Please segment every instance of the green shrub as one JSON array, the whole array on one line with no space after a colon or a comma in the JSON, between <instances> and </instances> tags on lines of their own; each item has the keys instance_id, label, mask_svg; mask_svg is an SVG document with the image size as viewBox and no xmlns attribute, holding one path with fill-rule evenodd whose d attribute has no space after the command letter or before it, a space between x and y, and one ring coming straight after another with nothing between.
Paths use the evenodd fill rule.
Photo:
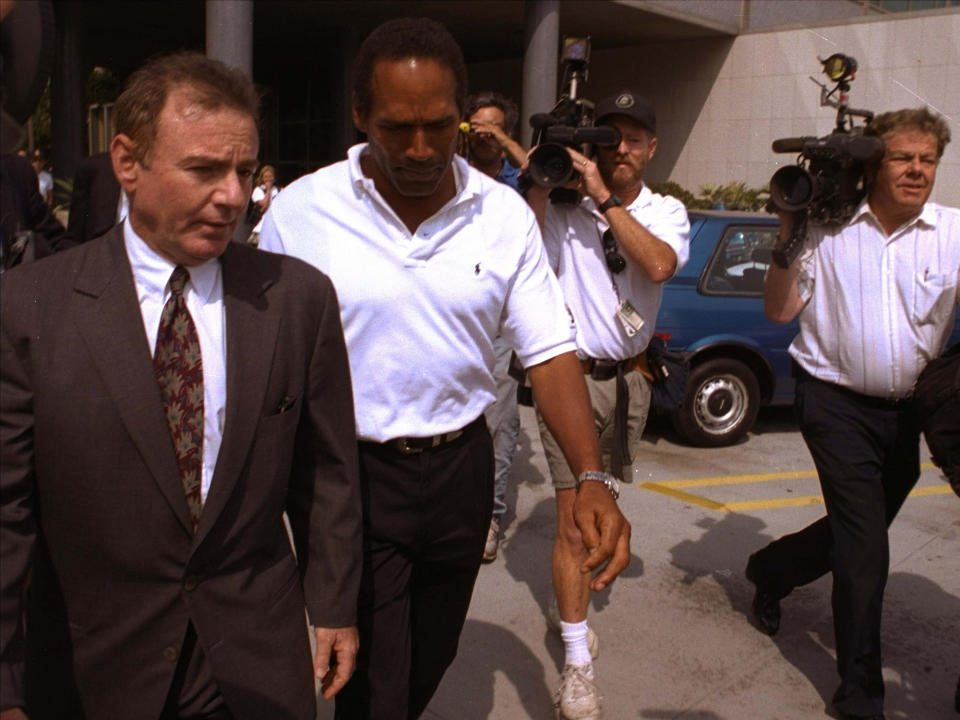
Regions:
<instances>
[{"instance_id":1,"label":"green shrub","mask_svg":"<svg viewBox=\"0 0 960 720\"><path fill-rule=\"evenodd\" d=\"M717 209L758 211L763 209L769 196L768 188L748 188L744 182L733 182L722 185L701 185L698 197L674 181L666 181L648 184L652 191L664 195L670 195L681 201L687 209Z\"/></svg>"}]
</instances>

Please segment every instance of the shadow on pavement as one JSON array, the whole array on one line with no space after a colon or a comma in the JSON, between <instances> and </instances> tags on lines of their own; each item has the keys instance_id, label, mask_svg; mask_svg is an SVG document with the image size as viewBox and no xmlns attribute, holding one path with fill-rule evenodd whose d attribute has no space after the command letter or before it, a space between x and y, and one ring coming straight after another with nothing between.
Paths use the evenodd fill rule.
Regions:
<instances>
[{"instance_id":1,"label":"shadow on pavement","mask_svg":"<svg viewBox=\"0 0 960 720\"><path fill-rule=\"evenodd\" d=\"M901 719L947 720L958 717L952 707L960 664L960 600L929 579L914 573L894 572L889 575L884 602L883 635L883 662L886 691L886 715L888 720ZM685 573L682 582L688 585L710 575L725 592L733 610L744 615L755 628L751 607L754 587L742 574L749 554L770 541L761 519L730 512L719 519L703 518L695 524L705 531L697 540L685 540L671 548L672 564ZM783 657L806 677L820 695L829 714L832 695L839 682L836 670L829 578L824 578L798 589L781 602L783 617L779 633L771 638ZM682 715L683 720L716 718L712 713ZM645 718L674 717L651 709L641 715Z\"/></svg>"},{"instance_id":2,"label":"shadow on pavement","mask_svg":"<svg viewBox=\"0 0 960 720\"><path fill-rule=\"evenodd\" d=\"M424 716L425 720L432 718L457 718L461 720L484 720L492 715L494 704L494 687L498 675L514 688L526 718L548 718L554 716L552 690L546 685L544 666L518 637L500 625L467 619L460 639L459 654L470 656L470 662L452 665Z\"/></svg>"}]
</instances>

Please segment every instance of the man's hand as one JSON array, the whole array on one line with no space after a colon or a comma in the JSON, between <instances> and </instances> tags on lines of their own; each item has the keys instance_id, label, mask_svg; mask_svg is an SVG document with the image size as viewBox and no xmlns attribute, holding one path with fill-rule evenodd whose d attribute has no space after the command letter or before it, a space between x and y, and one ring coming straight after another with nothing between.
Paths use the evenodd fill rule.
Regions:
<instances>
[{"instance_id":1,"label":"man's hand","mask_svg":"<svg viewBox=\"0 0 960 720\"><path fill-rule=\"evenodd\" d=\"M479 121L470 121L470 129L471 133L480 134L490 134L498 143L502 143L507 137L502 126L496 123L490 123Z\"/></svg>"},{"instance_id":2,"label":"man's hand","mask_svg":"<svg viewBox=\"0 0 960 720\"><path fill-rule=\"evenodd\" d=\"M629 546L631 527L607 488L600 482L587 481L581 484L574 505L574 520L580 530L584 546L589 554L581 569L582 573L590 573L609 560L605 568L592 579L590 586L593 591L601 591L628 565L630 558Z\"/></svg>"},{"instance_id":3,"label":"man's hand","mask_svg":"<svg viewBox=\"0 0 960 720\"><path fill-rule=\"evenodd\" d=\"M316 651L314 662L314 672L316 677L321 680L321 688L324 699L330 700L345 685L355 670L359 639L357 627L333 628L325 628L315 627Z\"/></svg>"},{"instance_id":4,"label":"man's hand","mask_svg":"<svg viewBox=\"0 0 960 720\"><path fill-rule=\"evenodd\" d=\"M567 150L571 158L574 170L580 175L577 187L581 194L591 197L597 206L609 198L611 192L607 187L602 178L595 162L574 149L568 147Z\"/></svg>"},{"instance_id":5,"label":"man's hand","mask_svg":"<svg viewBox=\"0 0 960 720\"><path fill-rule=\"evenodd\" d=\"M6 710L0 711L0 720L28 720L28 717L24 711L20 708L12 708Z\"/></svg>"}]
</instances>

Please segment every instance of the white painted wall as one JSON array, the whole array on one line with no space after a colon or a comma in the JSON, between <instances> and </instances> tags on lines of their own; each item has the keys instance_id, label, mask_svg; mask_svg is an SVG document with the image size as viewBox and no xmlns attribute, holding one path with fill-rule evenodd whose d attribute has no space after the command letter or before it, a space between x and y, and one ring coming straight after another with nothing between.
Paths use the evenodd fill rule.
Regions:
<instances>
[{"instance_id":1,"label":"white painted wall","mask_svg":"<svg viewBox=\"0 0 960 720\"><path fill-rule=\"evenodd\" d=\"M880 112L925 104L948 117L954 137L941 162L933 199L946 205L960 206L960 9L927 14L874 19L805 29L747 34L731 39L705 40L594 52L587 95L594 100L628 86L649 97L657 109L660 151L649 169L649 180L673 180L695 193L702 185L743 181L752 186L764 186L778 166L794 163L795 157L771 153L771 141L778 137L827 134L835 127L836 110L819 106L819 89L808 76L826 81L817 58L840 52L854 56L860 66L850 94L850 105Z\"/></svg>"}]
</instances>

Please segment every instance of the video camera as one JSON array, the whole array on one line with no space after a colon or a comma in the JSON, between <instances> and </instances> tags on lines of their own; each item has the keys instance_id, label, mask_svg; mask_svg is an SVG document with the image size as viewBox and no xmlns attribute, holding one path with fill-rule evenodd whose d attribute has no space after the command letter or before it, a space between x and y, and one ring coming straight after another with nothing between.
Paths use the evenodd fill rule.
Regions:
<instances>
[{"instance_id":1,"label":"video camera","mask_svg":"<svg viewBox=\"0 0 960 720\"><path fill-rule=\"evenodd\" d=\"M562 63L564 75L564 91L554 108L548 113L536 113L529 120L534 131L531 145L535 147L529 157L529 164L525 175L536 185L547 188L557 188L568 182L575 174L567 147L583 150L585 145L616 146L620 141L620 133L614 126L594 126L594 104L578 96L579 85L587 80L590 50L590 37L564 36Z\"/></svg>"},{"instance_id":2,"label":"video camera","mask_svg":"<svg viewBox=\"0 0 960 720\"><path fill-rule=\"evenodd\" d=\"M772 148L775 153L797 152L801 155L796 165L779 168L771 178L768 210L777 209L794 213L795 219L792 234L785 244L773 250L773 259L779 267L788 268L802 247L808 221L818 225L841 225L849 220L867 192L864 182L864 164L880 161L884 152L884 144L880 138L863 135L864 130L874 115L873 111L850 108L847 103L847 94L857 69L857 61L852 57L837 53L824 60L818 58L823 66L823 72L836 84L831 90L811 76L813 81L820 86L820 106L837 107L836 127L832 133L820 138L808 136L773 140ZM855 117L864 118L865 124L858 126L852 124Z\"/></svg>"}]
</instances>

